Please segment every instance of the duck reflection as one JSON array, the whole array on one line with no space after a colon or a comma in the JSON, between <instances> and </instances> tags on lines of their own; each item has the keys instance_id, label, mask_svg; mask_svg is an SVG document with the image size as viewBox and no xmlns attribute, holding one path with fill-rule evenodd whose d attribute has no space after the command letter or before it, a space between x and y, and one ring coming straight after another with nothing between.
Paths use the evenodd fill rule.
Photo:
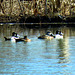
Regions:
<instances>
[{"instance_id":1,"label":"duck reflection","mask_svg":"<svg viewBox=\"0 0 75 75\"><path fill-rule=\"evenodd\" d=\"M59 62L57 63L68 63L70 61L69 58L70 53L69 52L69 42L68 38L64 38L66 39L60 40L62 39L58 40L58 50L57 48L58 53L59 57L58 55Z\"/></svg>"}]
</instances>

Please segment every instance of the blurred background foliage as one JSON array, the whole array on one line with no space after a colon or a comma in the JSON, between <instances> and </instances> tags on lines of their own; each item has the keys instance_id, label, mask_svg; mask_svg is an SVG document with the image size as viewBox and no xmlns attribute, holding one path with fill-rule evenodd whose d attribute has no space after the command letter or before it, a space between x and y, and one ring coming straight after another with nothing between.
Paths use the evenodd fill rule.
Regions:
<instances>
[{"instance_id":1,"label":"blurred background foliage","mask_svg":"<svg viewBox=\"0 0 75 75\"><path fill-rule=\"evenodd\" d=\"M60 15L65 16L75 16L75 0L0 0L0 16L4 15L7 16L14 16L25 15L29 15L27 16L31 15L35 15L35 16L39 15L43 16L44 15L50 16L48 17Z\"/></svg>"}]
</instances>

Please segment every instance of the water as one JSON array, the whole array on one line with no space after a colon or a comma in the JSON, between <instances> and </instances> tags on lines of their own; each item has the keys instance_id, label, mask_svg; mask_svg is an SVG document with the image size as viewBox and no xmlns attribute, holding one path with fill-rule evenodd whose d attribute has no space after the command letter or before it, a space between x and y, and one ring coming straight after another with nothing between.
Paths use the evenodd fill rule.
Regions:
<instances>
[{"instance_id":1,"label":"water","mask_svg":"<svg viewBox=\"0 0 75 75\"><path fill-rule=\"evenodd\" d=\"M66 27L60 28L35 28L37 29L22 28L18 25L13 25L11 26L7 25L3 25L5 26L0 26L0 75L75 75L75 28L70 28ZM45 33L47 30L51 30L55 35L55 31L58 29L62 29L61 30L64 34L64 39L59 40L55 39L49 40L43 40L36 38L40 35L45 34ZM17 43L9 41L5 41L3 37L6 36L10 36L13 31L17 32L22 38L25 34L26 35L31 39L31 42L17 42Z\"/></svg>"}]
</instances>

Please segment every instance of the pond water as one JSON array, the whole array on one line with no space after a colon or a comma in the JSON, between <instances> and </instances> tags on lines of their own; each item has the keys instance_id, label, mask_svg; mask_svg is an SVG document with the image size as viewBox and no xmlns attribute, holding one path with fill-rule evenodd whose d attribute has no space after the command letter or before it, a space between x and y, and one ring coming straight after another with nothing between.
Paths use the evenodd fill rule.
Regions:
<instances>
[{"instance_id":1,"label":"pond water","mask_svg":"<svg viewBox=\"0 0 75 75\"><path fill-rule=\"evenodd\" d=\"M31 29L24 27L21 28L19 25L10 25L12 26L7 25L3 25L1 26L0 27L0 75L75 75L75 28L68 27L52 28L35 28ZM48 30L49 30L53 32L55 35L55 31L58 29L59 29L63 32L64 36L64 38L60 40L61 39L57 40L58 39L46 40L38 39L37 37L40 35L46 34L44 33ZM4 36L11 36L11 34L13 31L17 32L22 38L25 34L26 35L31 39L31 42L19 42L15 43L17 42L6 41L4 40Z\"/></svg>"}]
</instances>

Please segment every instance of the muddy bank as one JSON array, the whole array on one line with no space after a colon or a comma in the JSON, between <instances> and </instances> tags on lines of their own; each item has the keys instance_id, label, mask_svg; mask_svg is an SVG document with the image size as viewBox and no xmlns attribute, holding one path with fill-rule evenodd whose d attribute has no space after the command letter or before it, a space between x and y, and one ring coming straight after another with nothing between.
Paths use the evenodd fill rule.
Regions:
<instances>
[{"instance_id":1,"label":"muddy bank","mask_svg":"<svg viewBox=\"0 0 75 75\"><path fill-rule=\"evenodd\" d=\"M25 17L21 17L19 21L21 23L48 23L61 22L67 22L68 23L73 22L74 24L75 20L75 17L66 17L59 15L54 17L42 16L30 16L26 18Z\"/></svg>"},{"instance_id":2,"label":"muddy bank","mask_svg":"<svg viewBox=\"0 0 75 75\"><path fill-rule=\"evenodd\" d=\"M0 23L19 23L19 21L20 17L18 16L0 16Z\"/></svg>"},{"instance_id":3,"label":"muddy bank","mask_svg":"<svg viewBox=\"0 0 75 75\"><path fill-rule=\"evenodd\" d=\"M53 17L43 16L30 16L26 18L24 17L21 18L19 22L21 23L25 23L25 27L31 28L35 28L34 27L36 28L41 27L43 28L48 27L59 27L64 26L71 27L75 27L75 17L68 17L60 16L61 15ZM22 28L22 25L21 26Z\"/></svg>"},{"instance_id":4,"label":"muddy bank","mask_svg":"<svg viewBox=\"0 0 75 75\"><path fill-rule=\"evenodd\" d=\"M54 17L42 16L28 16L30 17L26 16L0 16L0 23L57 23L61 22L64 23L62 22L70 23L74 23L75 21L75 17L72 17L68 16L70 17L66 17L59 15Z\"/></svg>"}]
</instances>

